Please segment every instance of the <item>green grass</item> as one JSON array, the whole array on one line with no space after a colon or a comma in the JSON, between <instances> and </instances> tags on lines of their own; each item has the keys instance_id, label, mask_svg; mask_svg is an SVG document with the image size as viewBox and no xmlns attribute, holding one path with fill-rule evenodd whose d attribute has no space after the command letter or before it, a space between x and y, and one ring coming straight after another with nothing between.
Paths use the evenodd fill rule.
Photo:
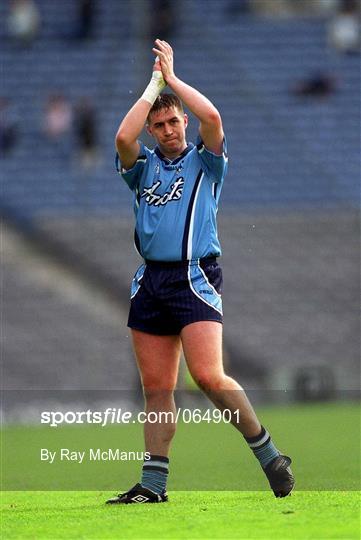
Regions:
<instances>
[{"instance_id":1,"label":"green grass","mask_svg":"<svg viewBox=\"0 0 361 540\"><path fill-rule=\"evenodd\" d=\"M169 504L110 507L103 505L106 498L120 490L126 490L139 479L140 462L88 462L80 463L58 462L52 465L39 461L39 448L59 449L118 448L125 450L142 451L141 425L134 425L105 428L86 427L48 428L33 426L10 426L3 429L2 434L2 538L77 538L140 538L211 538L316 539L338 538L347 539L360 538L360 456L359 409L357 404L329 404L313 406L268 407L258 411L263 422L270 430L278 446L292 456L297 488L291 498L274 499L260 468L237 431L226 425L179 425L171 457L170 500Z\"/></svg>"},{"instance_id":2,"label":"green grass","mask_svg":"<svg viewBox=\"0 0 361 540\"><path fill-rule=\"evenodd\" d=\"M288 499L276 499L266 492L172 492L170 503L155 505L140 505L109 507L104 505L104 501L110 493L90 492L8 492L3 498L3 524L2 538L91 539L106 539L110 538L135 539L157 538L174 539L212 538L217 539L254 539L356 539L360 539L359 518L359 494L355 492L296 492Z\"/></svg>"}]
</instances>

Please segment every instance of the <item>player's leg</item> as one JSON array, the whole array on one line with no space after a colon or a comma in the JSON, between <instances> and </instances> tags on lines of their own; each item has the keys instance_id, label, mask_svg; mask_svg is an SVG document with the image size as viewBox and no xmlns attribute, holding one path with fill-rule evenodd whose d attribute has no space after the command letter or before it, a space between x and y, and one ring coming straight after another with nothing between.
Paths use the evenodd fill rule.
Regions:
<instances>
[{"instance_id":1,"label":"player's leg","mask_svg":"<svg viewBox=\"0 0 361 540\"><path fill-rule=\"evenodd\" d=\"M145 401L145 411L147 415L152 412L155 419L159 412L171 412L175 416L174 390L177 382L181 345L179 336L160 336L132 330L133 344L142 383ZM176 426L173 422L153 422L153 417L150 422L145 422L144 427L145 447L146 451L156 455L168 456L171 442L175 432Z\"/></svg>"},{"instance_id":2,"label":"player's leg","mask_svg":"<svg viewBox=\"0 0 361 540\"><path fill-rule=\"evenodd\" d=\"M181 333L182 345L189 370L194 380L216 406L222 410L226 409L237 412L232 417L232 423L245 437L255 437L261 432L261 425L244 391L236 381L224 373L222 354L222 324L212 321L202 321L190 324L184 327Z\"/></svg>"},{"instance_id":3,"label":"player's leg","mask_svg":"<svg viewBox=\"0 0 361 540\"><path fill-rule=\"evenodd\" d=\"M145 401L145 411L150 421L146 421L144 426L145 449L150 455L150 459L144 461L140 483L135 485L131 490L108 500L108 504L131 503L142 503L147 502L154 503L167 501L166 486L168 475L169 460L168 456L171 442L176 430L176 425L171 419L175 419L175 412L174 391L177 382L181 345L179 336L161 336L147 333L132 329L133 344L142 383ZM166 420L156 421L161 413L169 413Z\"/></svg>"},{"instance_id":4,"label":"player's leg","mask_svg":"<svg viewBox=\"0 0 361 540\"><path fill-rule=\"evenodd\" d=\"M281 455L273 443L269 434L261 425L244 391L235 380L227 376L224 372L222 356L222 324L212 321L201 321L187 325L182 329L181 336L184 353L190 373L199 386L220 410L228 409L232 414L232 424L241 432L260 463L266 474L276 496L284 496L290 493L294 484L293 476L289 466L291 462L290 458Z\"/></svg>"}]
</instances>

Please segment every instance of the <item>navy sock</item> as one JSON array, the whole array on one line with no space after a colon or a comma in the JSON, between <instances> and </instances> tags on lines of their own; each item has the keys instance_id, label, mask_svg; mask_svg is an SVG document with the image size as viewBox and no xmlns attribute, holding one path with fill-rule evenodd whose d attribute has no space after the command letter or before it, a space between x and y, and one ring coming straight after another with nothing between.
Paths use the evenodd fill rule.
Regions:
<instances>
[{"instance_id":1,"label":"navy sock","mask_svg":"<svg viewBox=\"0 0 361 540\"><path fill-rule=\"evenodd\" d=\"M280 453L273 443L270 435L268 431L261 425L261 431L259 435L255 437L245 437L245 439L258 460L263 468L264 468L273 460L280 455Z\"/></svg>"},{"instance_id":2,"label":"navy sock","mask_svg":"<svg viewBox=\"0 0 361 540\"><path fill-rule=\"evenodd\" d=\"M158 494L166 490L166 485L168 476L169 460L166 456L150 455L150 459L144 461L142 472L141 485L146 488Z\"/></svg>"}]
</instances>

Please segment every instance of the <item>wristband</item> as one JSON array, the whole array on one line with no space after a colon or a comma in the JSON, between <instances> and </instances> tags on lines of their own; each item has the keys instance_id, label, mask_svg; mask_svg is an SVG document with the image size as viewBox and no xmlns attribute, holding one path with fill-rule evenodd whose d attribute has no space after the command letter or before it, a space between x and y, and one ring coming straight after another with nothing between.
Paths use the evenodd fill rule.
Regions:
<instances>
[{"instance_id":1,"label":"wristband","mask_svg":"<svg viewBox=\"0 0 361 540\"><path fill-rule=\"evenodd\" d=\"M157 71L153 71L152 77L147 87L141 97L152 105L153 105L156 99L164 88L167 86L165 82L161 71L155 70Z\"/></svg>"}]
</instances>

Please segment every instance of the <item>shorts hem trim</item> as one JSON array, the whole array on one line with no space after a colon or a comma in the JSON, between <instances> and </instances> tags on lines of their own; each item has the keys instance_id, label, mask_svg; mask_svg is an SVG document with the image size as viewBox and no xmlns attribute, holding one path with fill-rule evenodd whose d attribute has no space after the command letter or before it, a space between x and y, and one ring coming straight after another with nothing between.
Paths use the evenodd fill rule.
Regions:
<instances>
[{"instance_id":1,"label":"shorts hem trim","mask_svg":"<svg viewBox=\"0 0 361 540\"><path fill-rule=\"evenodd\" d=\"M180 329L179 332L162 332L151 330L148 328L142 327L138 325L128 324L127 327L131 329L140 331L148 334L162 336L172 336L179 335L180 333Z\"/></svg>"},{"instance_id":2,"label":"shorts hem trim","mask_svg":"<svg viewBox=\"0 0 361 540\"><path fill-rule=\"evenodd\" d=\"M145 333L153 335L166 336L171 336L180 335L182 329L191 324L198 322L215 322L219 323L223 325L223 320L218 319L214 318L202 318L200 319L193 320L181 325L180 328L178 332L171 332L167 333L158 331L150 330L149 328L143 327L139 325L133 324L135 325L131 324L128 323L127 327L131 329L137 330Z\"/></svg>"},{"instance_id":3,"label":"shorts hem trim","mask_svg":"<svg viewBox=\"0 0 361 540\"><path fill-rule=\"evenodd\" d=\"M201 319L190 321L186 323L182 326L181 330L187 326L194 323L201 322L216 322L223 325L223 320L221 320L213 318L203 318Z\"/></svg>"}]
</instances>

